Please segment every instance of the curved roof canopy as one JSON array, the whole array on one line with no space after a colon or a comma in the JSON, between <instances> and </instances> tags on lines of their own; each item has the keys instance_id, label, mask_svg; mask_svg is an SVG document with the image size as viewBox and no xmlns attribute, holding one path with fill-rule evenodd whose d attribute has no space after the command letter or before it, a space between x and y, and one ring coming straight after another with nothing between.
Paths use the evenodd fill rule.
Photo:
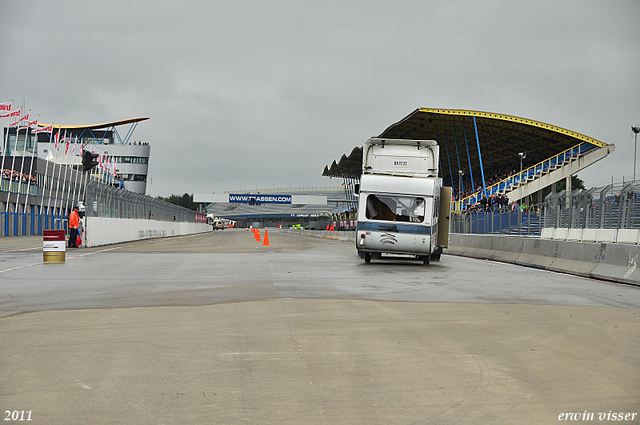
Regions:
<instances>
[{"instance_id":1,"label":"curved roof canopy","mask_svg":"<svg viewBox=\"0 0 640 425\"><path fill-rule=\"evenodd\" d=\"M480 156L485 171L507 167L515 168L519 161L518 152L527 152L526 164L532 164L546 159L585 141L599 148L607 144L579 133L545 123L504 114L465 110L419 108L400 121L390 126L380 134L377 138L424 140L435 140L439 143L442 164L441 171L447 181L450 174L457 175L457 169L469 171L469 161L473 174L480 173ZM333 177L352 177L360 176L362 167L362 147L356 147L348 156L343 155L341 159L324 168L322 175Z\"/></svg>"},{"instance_id":2,"label":"curved roof canopy","mask_svg":"<svg viewBox=\"0 0 640 425\"><path fill-rule=\"evenodd\" d=\"M93 130L104 129L117 126L135 123L149 119L149 117L140 117L138 118L133 118L124 120L116 121L106 123L87 125L60 125L39 123L38 122L38 126L42 127L46 127L51 125L55 128L72 130L73 129L86 129Z\"/></svg>"}]
</instances>

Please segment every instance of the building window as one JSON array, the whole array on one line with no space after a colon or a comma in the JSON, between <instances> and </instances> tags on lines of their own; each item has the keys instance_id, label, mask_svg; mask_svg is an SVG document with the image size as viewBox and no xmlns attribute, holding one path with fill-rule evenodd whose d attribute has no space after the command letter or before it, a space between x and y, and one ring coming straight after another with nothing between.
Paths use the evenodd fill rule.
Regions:
<instances>
[{"instance_id":1,"label":"building window","mask_svg":"<svg viewBox=\"0 0 640 425\"><path fill-rule=\"evenodd\" d=\"M121 157L116 157L116 162L120 163L141 164L148 164L148 158L146 157L137 157L123 156L119 156Z\"/></svg>"}]
</instances>

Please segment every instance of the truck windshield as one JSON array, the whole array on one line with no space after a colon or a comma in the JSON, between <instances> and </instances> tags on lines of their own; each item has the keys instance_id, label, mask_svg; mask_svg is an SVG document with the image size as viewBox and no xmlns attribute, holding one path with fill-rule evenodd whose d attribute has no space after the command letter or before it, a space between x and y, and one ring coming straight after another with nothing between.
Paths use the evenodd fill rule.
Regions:
<instances>
[{"instance_id":1,"label":"truck windshield","mask_svg":"<svg viewBox=\"0 0 640 425\"><path fill-rule=\"evenodd\" d=\"M367 197L366 212L366 218L372 220L395 221L420 223L424 221L426 203L424 198L407 196L379 195L370 195Z\"/></svg>"}]
</instances>

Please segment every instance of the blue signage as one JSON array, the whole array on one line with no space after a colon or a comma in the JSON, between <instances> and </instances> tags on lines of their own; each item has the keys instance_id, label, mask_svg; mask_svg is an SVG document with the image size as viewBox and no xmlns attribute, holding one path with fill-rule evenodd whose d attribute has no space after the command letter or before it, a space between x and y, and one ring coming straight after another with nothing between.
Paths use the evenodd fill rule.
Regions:
<instances>
[{"instance_id":1,"label":"blue signage","mask_svg":"<svg viewBox=\"0 0 640 425\"><path fill-rule=\"evenodd\" d=\"M229 203L233 203L268 204L292 204L292 195L275 195L253 194L229 194Z\"/></svg>"}]
</instances>

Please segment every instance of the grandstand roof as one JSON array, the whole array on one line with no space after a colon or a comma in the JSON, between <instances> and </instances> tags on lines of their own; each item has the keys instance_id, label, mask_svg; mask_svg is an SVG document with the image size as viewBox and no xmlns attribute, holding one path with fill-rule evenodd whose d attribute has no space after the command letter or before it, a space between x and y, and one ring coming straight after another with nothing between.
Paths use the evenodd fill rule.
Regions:
<instances>
[{"instance_id":1,"label":"grandstand roof","mask_svg":"<svg viewBox=\"0 0 640 425\"><path fill-rule=\"evenodd\" d=\"M479 176L480 168L477 139L478 137L484 171L494 168L519 166L518 152L527 152L525 166L541 161L586 141L600 148L607 144L576 132L552 125L532 120L504 114L465 110L419 108L381 133L377 138L424 140L435 140L439 143L442 164L441 172L447 183L458 174L456 170L461 169L468 173L470 161L473 174ZM343 155L341 159L324 168L322 176L353 178L360 176L362 168L362 147L355 147L349 155Z\"/></svg>"},{"instance_id":2,"label":"grandstand roof","mask_svg":"<svg viewBox=\"0 0 640 425\"><path fill-rule=\"evenodd\" d=\"M149 117L140 117L138 118L134 118L104 123L84 125L64 125L51 124L39 123L38 126L42 127L46 127L50 125L53 125L54 128L67 129L89 129L93 130L102 129L123 125L135 123L149 119Z\"/></svg>"}]
</instances>

